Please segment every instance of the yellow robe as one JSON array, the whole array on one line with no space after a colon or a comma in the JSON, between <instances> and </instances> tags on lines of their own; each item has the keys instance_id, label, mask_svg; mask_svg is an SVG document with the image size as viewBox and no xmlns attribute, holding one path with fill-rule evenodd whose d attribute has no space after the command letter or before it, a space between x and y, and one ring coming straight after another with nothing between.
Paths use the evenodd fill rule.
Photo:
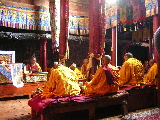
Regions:
<instances>
[{"instance_id":1,"label":"yellow robe","mask_svg":"<svg viewBox=\"0 0 160 120\"><path fill-rule=\"evenodd\" d=\"M74 72L76 73L79 79L82 78L83 78L83 76L81 72L78 68L75 68Z\"/></svg>"},{"instance_id":2,"label":"yellow robe","mask_svg":"<svg viewBox=\"0 0 160 120\"><path fill-rule=\"evenodd\" d=\"M88 65L84 64L83 64L81 68L81 72L83 76L83 78L88 78L89 76L89 71L86 71L88 69ZM83 73L84 69L85 69L85 73Z\"/></svg>"},{"instance_id":3,"label":"yellow robe","mask_svg":"<svg viewBox=\"0 0 160 120\"><path fill-rule=\"evenodd\" d=\"M153 63L155 64L150 68L148 72L145 76L143 80L144 82L144 84L153 84L157 85L157 79L155 79L155 78L158 73L157 63Z\"/></svg>"},{"instance_id":4,"label":"yellow robe","mask_svg":"<svg viewBox=\"0 0 160 120\"><path fill-rule=\"evenodd\" d=\"M61 96L73 95L77 95L79 94L81 89L80 88L78 82L78 78L75 72L70 69L70 68L63 66L59 66L59 67L55 69L52 72L51 70L51 74L49 79L50 80L45 83L45 85L44 90L43 88L42 96L46 98L50 98L52 95Z\"/></svg>"},{"instance_id":5,"label":"yellow robe","mask_svg":"<svg viewBox=\"0 0 160 120\"><path fill-rule=\"evenodd\" d=\"M38 67L38 71L41 72L42 72L42 70L39 64L37 62L36 64Z\"/></svg>"},{"instance_id":6,"label":"yellow robe","mask_svg":"<svg viewBox=\"0 0 160 120\"><path fill-rule=\"evenodd\" d=\"M111 69L114 75L116 83L117 81L118 83L119 75L119 69L114 66L110 64L107 65L111 68Z\"/></svg>"},{"instance_id":7,"label":"yellow robe","mask_svg":"<svg viewBox=\"0 0 160 120\"><path fill-rule=\"evenodd\" d=\"M143 80L143 72L144 74L143 70L143 66L142 63L138 60L134 58L129 58L128 60L124 62L120 70L120 77L118 81L120 87L121 86L130 86L134 85L132 86L139 85Z\"/></svg>"},{"instance_id":8,"label":"yellow robe","mask_svg":"<svg viewBox=\"0 0 160 120\"><path fill-rule=\"evenodd\" d=\"M85 94L87 95L92 94L100 94L102 95L108 93L116 92L118 89L119 88L115 85L108 85L105 72L103 69L102 65L97 71L94 76L92 80L89 82L85 83L85 84L82 89L83 89Z\"/></svg>"}]
</instances>

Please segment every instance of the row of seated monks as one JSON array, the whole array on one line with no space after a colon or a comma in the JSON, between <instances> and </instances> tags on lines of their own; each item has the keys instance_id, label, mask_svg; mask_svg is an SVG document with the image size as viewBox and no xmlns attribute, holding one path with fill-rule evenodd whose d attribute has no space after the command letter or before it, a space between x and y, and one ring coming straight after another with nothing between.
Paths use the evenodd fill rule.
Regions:
<instances>
[{"instance_id":1,"label":"row of seated monks","mask_svg":"<svg viewBox=\"0 0 160 120\"><path fill-rule=\"evenodd\" d=\"M50 72L50 76L48 81L46 82L45 83L44 87L41 93L40 93L43 98L51 98L54 96L59 96L78 95L81 93L87 96L89 95L96 94L102 95L118 91L119 88L129 86L139 86L142 84L153 84L157 85L157 81L156 76L158 73L156 60L152 59L149 62L150 68L146 74L144 76L144 67L142 63L138 60L132 57L134 56L130 53L126 53L124 56L125 61L120 69L120 70L114 66L110 65L111 58L108 54L101 58L102 64L98 69L90 81L87 82L82 86L79 85L78 80L81 78L87 78L90 70L91 65L88 64L88 60L86 58L83 62L83 64L80 71L77 69L75 64L72 64L69 68L61 64L58 64L58 62L55 62L53 67Z\"/></svg>"}]
</instances>

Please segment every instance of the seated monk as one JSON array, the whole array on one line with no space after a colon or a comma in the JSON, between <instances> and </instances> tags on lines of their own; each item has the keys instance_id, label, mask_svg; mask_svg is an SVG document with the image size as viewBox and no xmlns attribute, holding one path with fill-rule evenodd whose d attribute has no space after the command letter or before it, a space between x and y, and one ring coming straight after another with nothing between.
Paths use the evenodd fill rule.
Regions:
<instances>
[{"instance_id":1,"label":"seated monk","mask_svg":"<svg viewBox=\"0 0 160 120\"><path fill-rule=\"evenodd\" d=\"M89 76L90 67L89 69L88 66L88 61L89 63L88 59L84 59L83 61L83 65L81 66L81 70L83 77L84 78L88 78Z\"/></svg>"},{"instance_id":2,"label":"seated monk","mask_svg":"<svg viewBox=\"0 0 160 120\"><path fill-rule=\"evenodd\" d=\"M116 86L116 84L114 82L114 75L111 69L108 65L110 63L111 57L108 55L107 55L103 57L102 60L102 65L97 71L93 77L93 79L89 82L85 83L85 84L82 89L83 89L84 93L87 95L94 94L98 94L103 95L107 93L117 92L116 91L118 90L118 86Z\"/></svg>"},{"instance_id":3,"label":"seated monk","mask_svg":"<svg viewBox=\"0 0 160 120\"><path fill-rule=\"evenodd\" d=\"M141 62L135 58L132 57L134 56L130 53L126 53L124 56L125 61L122 66L120 70L120 77L118 81L118 83L120 87L125 86L134 86L138 85L142 82L143 78L143 66Z\"/></svg>"},{"instance_id":4,"label":"seated monk","mask_svg":"<svg viewBox=\"0 0 160 120\"><path fill-rule=\"evenodd\" d=\"M36 62L36 58L34 57L33 56L30 60L30 64L29 62L26 66L26 70L31 72L34 73L38 72L42 72L40 65Z\"/></svg>"},{"instance_id":5,"label":"seated monk","mask_svg":"<svg viewBox=\"0 0 160 120\"><path fill-rule=\"evenodd\" d=\"M70 69L74 71L77 75L79 79L82 78L83 78L83 76L81 72L77 67L76 69L76 64L73 63L70 67Z\"/></svg>"},{"instance_id":6,"label":"seated monk","mask_svg":"<svg viewBox=\"0 0 160 120\"><path fill-rule=\"evenodd\" d=\"M75 72L69 68L62 65L59 65L57 68L52 71L51 72L50 78L49 79L45 84L44 88L42 92L42 96L45 98L51 98L53 95L58 96L64 96L73 95L77 95L79 94L81 89L80 88L78 83L78 79L79 79Z\"/></svg>"},{"instance_id":7,"label":"seated monk","mask_svg":"<svg viewBox=\"0 0 160 120\"><path fill-rule=\"evenodd\" d=\"M54 62L53 67L49 70L48 75L48 79L50 77L51 73L51 71L57 68L58 66L58 62Z\"/></svg>"},{"instance_id":8,"label":"seated monk","mask_svg":"<svg viewBox=\"0 0 160 120\"><path fill-rule=\"evenodd\" d=\"M153 84L157 85L157 81L158 82L156 78L157 73L158 75L158 70L156 61L153 59L152 58L149 62L149 64L150 68L148 72L145 76L143 80L144 82L144 84Z\"/></svg>"}]
</instances>

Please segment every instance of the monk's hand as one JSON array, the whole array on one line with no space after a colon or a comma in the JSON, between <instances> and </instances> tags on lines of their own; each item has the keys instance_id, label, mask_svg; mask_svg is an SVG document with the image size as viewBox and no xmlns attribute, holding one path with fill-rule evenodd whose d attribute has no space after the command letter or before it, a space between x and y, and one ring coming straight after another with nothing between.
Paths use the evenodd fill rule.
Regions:
<instances>
[{"instance_id":1,"label":"monk's hand","mask_svg":"<svg viewBox=\"0 0 160 120\"><path fill-rule=\"evenodd\" d=\"M90 71L90 68L89 68L85 71Z\"/></svg>"}]
</instances>

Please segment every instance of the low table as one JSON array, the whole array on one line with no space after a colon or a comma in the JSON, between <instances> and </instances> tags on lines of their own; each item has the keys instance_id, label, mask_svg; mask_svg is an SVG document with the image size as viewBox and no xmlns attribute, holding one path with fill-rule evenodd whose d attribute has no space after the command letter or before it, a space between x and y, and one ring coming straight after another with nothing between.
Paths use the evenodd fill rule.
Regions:
<instances>
[{"instance_id":1,"label":"low table","mask_svg":"<svg viewBox=\"0 0 160 120\"><path fill-rule=\"evenodd\" d=\"M24 86L20 88L16 88L12 83L10 84L0 84L0 98L9 97L21 96L28 95L30 98L32 94L32 91L34 91L38 88L42 88L44 86L44 82L37 82L35 83L24 83Z\"/></svg>"},{"instance_id":2,"label":"low table","mask_svg":"<svg viewBox=\"0 0 160 120\"><path fill-rule=\"evenodd\" d=\"M25 82L36 82L43 81L47 81L47 76L48 72L41 72L37 73L32 73L24 74L24 78Z\"/></svg>"}]
</instances>

